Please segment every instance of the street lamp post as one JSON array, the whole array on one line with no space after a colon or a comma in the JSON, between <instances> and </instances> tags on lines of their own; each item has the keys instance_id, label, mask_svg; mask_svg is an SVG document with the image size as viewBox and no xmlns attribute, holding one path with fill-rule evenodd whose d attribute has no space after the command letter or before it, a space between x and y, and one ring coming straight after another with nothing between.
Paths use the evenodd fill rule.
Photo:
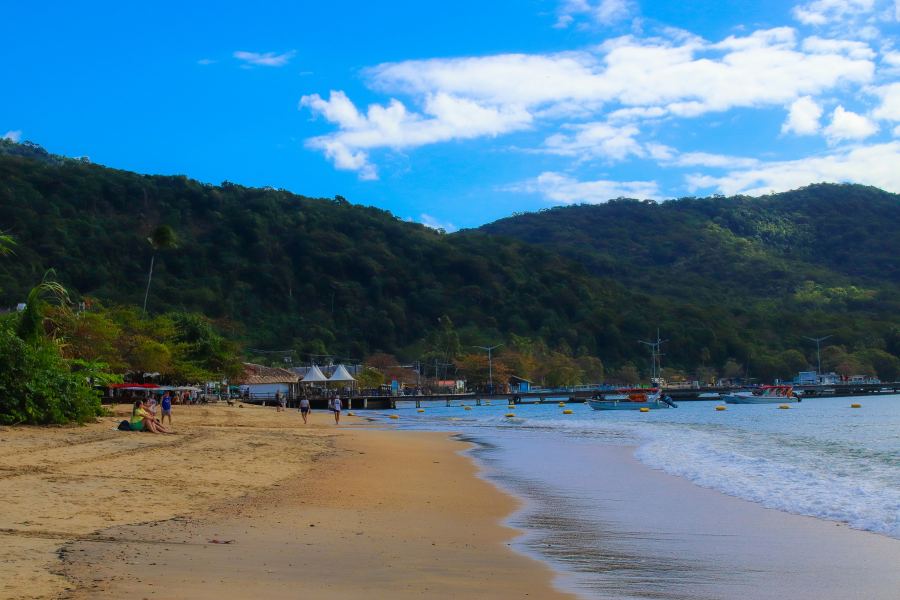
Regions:
<instances>
[{"instance_id":1,"label":"street lamp post","mask_svg":"<svg viewBox=\"0 0 900 600\"><path fill-rule=\"evenodd\" d=\"M821 374L821 369L820 346L821 342L832 337L832 335L821 337L815 338L803 336L808 340L812 341L816 343L817 351L817 379Z\"/></svg>"},{"instance_id":2,"label":"street lamp post","mask_svg":"<svg viewBox=\"0 0 900 600\"><path fill-rule=\"evenodd\" d=\"M492 351L499 347L503 344L498 344L490 347L478 346L472 346L480 349L487 351L488 355L489 365L489 383L490 395L494 394L493 382L492 377Z\"/></svg>"}]
</instances>

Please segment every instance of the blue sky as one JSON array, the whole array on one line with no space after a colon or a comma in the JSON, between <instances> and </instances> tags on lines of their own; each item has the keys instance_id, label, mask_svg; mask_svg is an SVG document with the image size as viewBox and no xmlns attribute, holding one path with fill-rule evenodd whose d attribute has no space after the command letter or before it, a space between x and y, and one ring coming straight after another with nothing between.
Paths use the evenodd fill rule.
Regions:
<instances>
[{"instance_id":1,"label":"blue sky","mask_svg":"<svg viewBox=\"0 0 900 600\"><path fill-rule=\"evenodd\" d=\"M787 1L511 0L437 2L154 2L150 7L118 2L12 3L4 7L4 34L0 39L0 136L40 143L51 151L143 173L184 174L206 181L277 187L312 196L342 195L352 201L386 208L403 218L452 229L475 226L520 211L576 202L602 202L618 196L664 199L684 196L782 191L818 181L854 181L900 192L900 0L803 0Z\"/></svg>"}]
</instances>

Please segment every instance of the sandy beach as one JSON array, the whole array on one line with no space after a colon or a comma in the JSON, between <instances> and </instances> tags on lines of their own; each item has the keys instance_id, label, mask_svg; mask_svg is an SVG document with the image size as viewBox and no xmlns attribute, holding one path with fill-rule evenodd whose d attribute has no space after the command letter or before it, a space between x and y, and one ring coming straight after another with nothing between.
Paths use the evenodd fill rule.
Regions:
<instances>
[{"instance_id":1,"label":"sandy beach","mask_svg":"<svg viewBox=\"0 0 900 600\"><path fill-rule=\"evenodd\" d=\"M508 548L517 532L499 523L516 508L516 501L476 476L475 463L458 453L467 446L442 434L381 431L352 418L336 429L329 414L317 413L306 428L296 412L276 413L272 408L176 407L174 437L113 430L127 407L117 407L118 416L82 428L0 428L0 536L0 598L286 598L420 597L543 598L567 597L551 588L551 569Z\"/></svg>"}]
</instances>

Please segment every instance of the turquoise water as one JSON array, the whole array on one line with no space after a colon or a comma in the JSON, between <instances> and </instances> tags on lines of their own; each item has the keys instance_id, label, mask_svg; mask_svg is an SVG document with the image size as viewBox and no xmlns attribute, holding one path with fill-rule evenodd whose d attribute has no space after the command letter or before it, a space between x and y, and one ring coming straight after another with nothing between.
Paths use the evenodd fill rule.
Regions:
<instances>
[{"instance_id":1,"label":"turquoise water","mask_svg":"<svg viewBox=\"0 0 900 600\"><path fill-rule=\"evenodd\" d=\"M521 442L567 447L587 439L592 443L635 446L635 456L642 462L700 485L783 511L842 522L850 526L900 539L900 395L858 398L811 399L781 411L776 405L729 405L726 411L714 411L717 402L682 402L678 409L654 410L646 414L635 411L595 411L585 404L568 404L574 414L565 416L556 404L516 406L514 419L503 416L509 411L503 402L465 410L461 407L428 406L424 415L401 405L399 427L459 431L477 441L514 452ZM531 475L540 480L542 468L536 463ZM852 402L862 403L862 409L850 408ZM514 453L507 458L515 464Z\"/></svg>"},{"instance_id":2,"label":"turquoise water","mask_svg":"<svg viewBox=\"0 0 900 600\"><path fill-rule=\"evenodd\" d=\"M791 598L843 598L857 590L844 579L829 580L842 570L823 565L821 556L800 566L794 559L817 554L814 540L801 539L733 546L748 535L742 505L717 505L717 515L702 514L701 508L671 507L672 497L660 489L659 477L647 469L635 473L632 459L701 486L782 511L815 517L891 538L888 553L898 553L893 539L900 539L900 396L808 400L783 411L775 405L729 405L725 411L714 410L718 402L682 402L678 408L648 411L595 411L585 404L566 405L574 414L564 415L558 404L518 405L509 419L505 401L469 409L432 404L419 414L412 403L376 417L399 428L456 432L477 444L472 454L483 465L485 476L525 500L525 505L509 522L525 532L514 547L552 565L560 575L563 586L589 598L782 598L788 589ZM388 413L400 415L400 420L387 420ZM862 409L850 408L852 401L862 403ZM773 562L786 566L772 571ZM873 592L870 597L894 597ZM868 579L878 582L878 572Z\"/></svg>"}]
</instances>

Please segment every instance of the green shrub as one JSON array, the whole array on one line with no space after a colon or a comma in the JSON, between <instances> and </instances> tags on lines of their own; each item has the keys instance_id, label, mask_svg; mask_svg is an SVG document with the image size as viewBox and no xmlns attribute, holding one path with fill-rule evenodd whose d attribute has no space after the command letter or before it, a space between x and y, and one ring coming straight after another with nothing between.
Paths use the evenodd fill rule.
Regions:
<instances>
[{"instance_id":1,"label":"green shrub","mask_svg":"<svg viewBox=\"0 0 900 600\"><path fill-rule=\"evenodd\" d=\"M68 363L61 357L58 346L53 341L41 340L33 344L27 343L14 334L8 323L0 324L0 424L60 424L72 422L86 422L101 414L102 410L98 393L92 389L83 374L72 372Z\"/></svg>"}]
</instances>

